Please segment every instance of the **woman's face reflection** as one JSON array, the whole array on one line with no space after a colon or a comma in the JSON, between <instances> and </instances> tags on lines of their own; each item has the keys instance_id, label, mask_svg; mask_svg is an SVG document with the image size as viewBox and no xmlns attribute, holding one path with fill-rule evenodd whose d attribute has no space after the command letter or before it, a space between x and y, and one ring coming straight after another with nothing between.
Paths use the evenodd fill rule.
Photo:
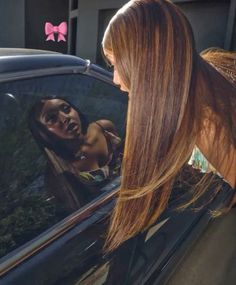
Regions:
<instances>
[{"instance_id":1,"label":"woman's face reflection","mask_svg":"<svg viewBox=\"0 0 236 285\"><path fill-rule=\"evenodd\" d=\"M49 131L58 137L64 139L72 139L79 138L81 134L81 123L79 115L77 111L68 103L63 100L59 99L53 99L49 100L45 100L41 113L39 117L39 121L46 126Z\"/></svg>"}]
</instances>

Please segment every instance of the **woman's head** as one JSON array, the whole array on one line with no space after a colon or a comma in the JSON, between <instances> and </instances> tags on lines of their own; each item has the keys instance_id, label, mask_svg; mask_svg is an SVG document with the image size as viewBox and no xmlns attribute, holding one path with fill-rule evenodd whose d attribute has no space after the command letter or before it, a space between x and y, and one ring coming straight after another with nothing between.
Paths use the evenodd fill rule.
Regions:
<instances>
[{"instance_id":1,"label":"woman's head","mask_svg":"<svg viewBox=\"0 0 236 285\"><path fill-rule=\"evenodd\" d=\"M183 118L189 94L192 73L197 56L194 47L194 41L191 27L186 18L179 8L168 1L160 0L132 0L122 7L112 19L109 24L105 32L102 45L104 53L114 66L114 75L115 83L120 84L122 89L128 91L130 102L128 110L128 128L132 125L138 133L136 125L147 130L158 124L156 135L159 136L161 131L166 132L165 145L160 148L167 146L169 141L175 134L179 128ZM144 129L140 131L144 134Z\"/></svg>"},{"instance_id":2,"label":"woman's head","mask_svg":"<svg viewBox=\"0 0 236 285\"><path fill-rule=\"evenodd\" d=\"M102 45L105 56L110 60L119 76L120 82L129 92L129 101L127 121L126 154L129 160L134 157L142 163L139 170L143 174L139 174L140 180L145 186L155 175L155 168L166 174L166 167L162 162L168 155L177 135L179 139L180 148L180 137L184 138L188 131L194 132L193 119L186 120L182 119L187 116L190 109L186 106L194 103L194 99L190 100L194 86L198 57L194 47L193 33L189 23L184 15L177 6L168 1L162 0L132 0L119 10L110 22L105 32ZM129 162L127 173L133 172L133 167ZM185 161L189 154L190 148L186 153ZM179 131L181 124L186 126ZM184 129L185 135L179 135ZM152 156L143 154L152 152ZM177 154L176 160L180 160ZM132 187L136 187L136 181ZM181 158L182 164L185 159Z\"/></svg>"},{"instance_id":3,"label":"woman's head","mask_svg":"<svg viewBox=\"0 0 236 285\"><path fill-rule=\"evenodd\" d=\"M167 76L174 76L171 72L182 75L184 73L187 77L192 66L192 58L194 42L191 27L183 14L178 8L168 1L158 0L132 0L122 7L111 20L105 32L102 44L104 54L114 67L114 77L118 76L119 80L114 81L125 90L135 94L137 85L143 85L143 83L151 83L152 80L158 80L163 73L166 73L166 81L172 79Z\"/></svg>"},{"instance_id":4,"label":"woman's head","mask_svg":"<svg viewBox=\"0 0 236 285\"><path fill-rule=\"evenodd\" d=\"M73 157L75 152L79 147L85 133L86 133L88 124L85 118L82 113L78 111L78 109L69 102L64 99L54 97L52 98L44 98L37 102L32 108L29 113L28 120L29 126L32 133L37 141L42 147L46 147L52 150L60 156L68 159Z\"/></svg>"},{"instance_id":5,"label":"woman's head","mask_svg":"<svg viewBox=\"0 0 236 285\"><path fill-rule=\"evenodd\" d=\"M45 100L41 101L43 104L40 114L38 114L38 121L45 126L47 130L59 138L64 140L78 138L81 134L82 130L81 129L81 123L79 113L67 102L61 99L52 99L50 100Z\"/></svg>"}]
</instances>

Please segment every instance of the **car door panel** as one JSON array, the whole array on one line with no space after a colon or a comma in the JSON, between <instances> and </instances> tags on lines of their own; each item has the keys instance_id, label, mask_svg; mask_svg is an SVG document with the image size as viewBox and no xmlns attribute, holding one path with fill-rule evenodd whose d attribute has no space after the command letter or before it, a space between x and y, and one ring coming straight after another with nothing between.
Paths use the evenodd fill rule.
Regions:
<instances>
[{"instance_id":1,"label":"car door panel","mask_svg":"<svg viewBox=\"0 0 236 285\"><path fill-rule=\"evenodd\" d=\"M15 62L11 60L9 75L0 76L1 81L0 90L2 113L0 120L1 150L2 160L8 162L7 169L2 167L1 171L6 173L4 184L5 189L2 193L2 200L6 199L7 195L11 195L7 201L8 205L11 209L2 216L3 225L7 221L9 226L4 234L4 238L14 232L17 237L18 233L22 235L19 239L12 239L16 243L10 248L2 240L3 248L0 268L5 273L1 275L0 285L7 285L83 285L94 284L98 285L129 284L163 284L181 257L207 225L211 217L209 212L227 203L234 192L227 187L220 192L212 202L198 212L190 208L180 212L175 210L180 202L178 198L183 194L180 190L175 196L179 202L170 204L168 208L150 229L126 242L114 252L106 255L103 249L104 241L109 223L109 216L115 204L115 199L120 183L120 176L112 179L100 189L99 195L83 207L68 211L64 209L61 203L59 207L54 205L56 198L52 194L43 196L45 189L44 177L47 164L42 155L37 152L37 146L31 147L28 142L34 144L32 138L27 130L26 121L20 121L18 115L26 119L27 111L34 102L49 95L59 95L66 98L83 109L91 122L104 118L108 118L114 122L120 135L124 140L128 97L112 85L111 75L100 68L83 61L81 68L67 64L64 70L61 66L57 71L55 58L51 70L42 70L48 64L39 64L40 57L37 61L41 69L34 68L29 72L30 62L25 66L25 72L20 70L20 59L17 60L17 70L11 73L10 68ZM12 224L18 225L15 233ZM27 222L21 220L21 216L26 218ZM12 171L10 167L12 163L15 167ZM20 131L15 126L23 127ZM5 130L12 130L6 135ZM36 197L30 195L35 194L41 194ZM13 148L18 144L21 148ZM20 204L24 203L23 211ZM28 234L26 239L24 233ZM24 199L20 197L19 192Z\"/></svg>"}]
</instances>

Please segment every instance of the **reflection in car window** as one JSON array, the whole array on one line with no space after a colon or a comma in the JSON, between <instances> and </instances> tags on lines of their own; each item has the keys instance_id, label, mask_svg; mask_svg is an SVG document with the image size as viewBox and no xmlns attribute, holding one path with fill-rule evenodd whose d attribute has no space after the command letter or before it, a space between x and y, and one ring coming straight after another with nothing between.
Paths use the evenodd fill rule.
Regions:
<instances>
[{"instance_id":1,"label":"reflection in car window","mask_svg":"<svg viewBox=\"0 0 236 285\"><path fill-rule=\"evenodd\" d=\"M88 189L92 192L91 199L103 192L105 181L100 184L101 191L94 194L94 185L89 185L83 182L92 182L88 179L91 169L96 171L95 167L81 169L75 168L61 156L49 148L43 148L38 141L36 142L29 128L29 111L41 101L48 97L60 98L81 110L89 125L96 129L100 136L106 143L107 149L110 140L112 147L122 148L122 144L124 137L127 97L116 88L99 80L84 75L61 75L59 76L50 76L4 83L0 83L0 94L1 98L0 115L0 242L0 256L3 256L32 239L80 207L86 204L90 199L82 201L79 189ZM111 163L108 150L108 156L101 157L97 156L97 163L100 168ZM112 180L119 172L113 172L119 165L119 156L115 163L110 169L112 174L106 181ZM108 129L104 122L112 122L114 130ZM84 180L76 173L84 172ZM78 152L78 156L83 160L83 153ZM117 144L112 144L113 139L117 139ZM76 128L70 124L69 129Z\"/></svg>"},{"instance_id":2,"label":"reflection in car window","mask_svg":"<svg viewBox=\"0 0 236 285\"><path fill-rule=\"evenodd\" d=\"M62 195L61 187L56 187L55 196L67 203L68 207L74 210L86 204L101 194L100 190L106 183L120 174L120 170L122 150L122 141L117 132L114 124L110 120L102 119L89 123L85 115L77 107L67 100L55 96L50 98L43 98L34 104L29 113L28 122L31 132L41 148L46 152L51 166L51 171L57 179L50 178L48 182L60 179L65 182L60 183L65 186L67 181L67 186ZM53 183L49 183L54 189Z\"/></svg>"}]
</instances>

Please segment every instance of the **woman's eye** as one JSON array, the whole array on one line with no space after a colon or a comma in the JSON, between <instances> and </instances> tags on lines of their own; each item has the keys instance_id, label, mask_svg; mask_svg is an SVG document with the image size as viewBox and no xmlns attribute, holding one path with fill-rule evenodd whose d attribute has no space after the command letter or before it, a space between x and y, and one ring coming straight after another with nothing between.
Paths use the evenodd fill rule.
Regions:
<instances>
[{"instance_id":1,"label":"woman's eye","mask_svg":"<svg viewBox=\"0 0 236 285\"><path fill-rule=\"evenodd\" d=\"M62 106L62 111L66 113L69 113L71 109L72 108L68 105L64 104Z\"/></svg>"},{"instance_id":2,"label":"woman's eye","mask_svg":"<svg viewBox=\"0 0 236 285\"><path fill-rule=\"evenodd\" d=\"M56 114L51 114L47 116L45 120L47 122L45 123L51 124L55 123L57 121L57 117Z\"/></svg>"}]
</instances>

